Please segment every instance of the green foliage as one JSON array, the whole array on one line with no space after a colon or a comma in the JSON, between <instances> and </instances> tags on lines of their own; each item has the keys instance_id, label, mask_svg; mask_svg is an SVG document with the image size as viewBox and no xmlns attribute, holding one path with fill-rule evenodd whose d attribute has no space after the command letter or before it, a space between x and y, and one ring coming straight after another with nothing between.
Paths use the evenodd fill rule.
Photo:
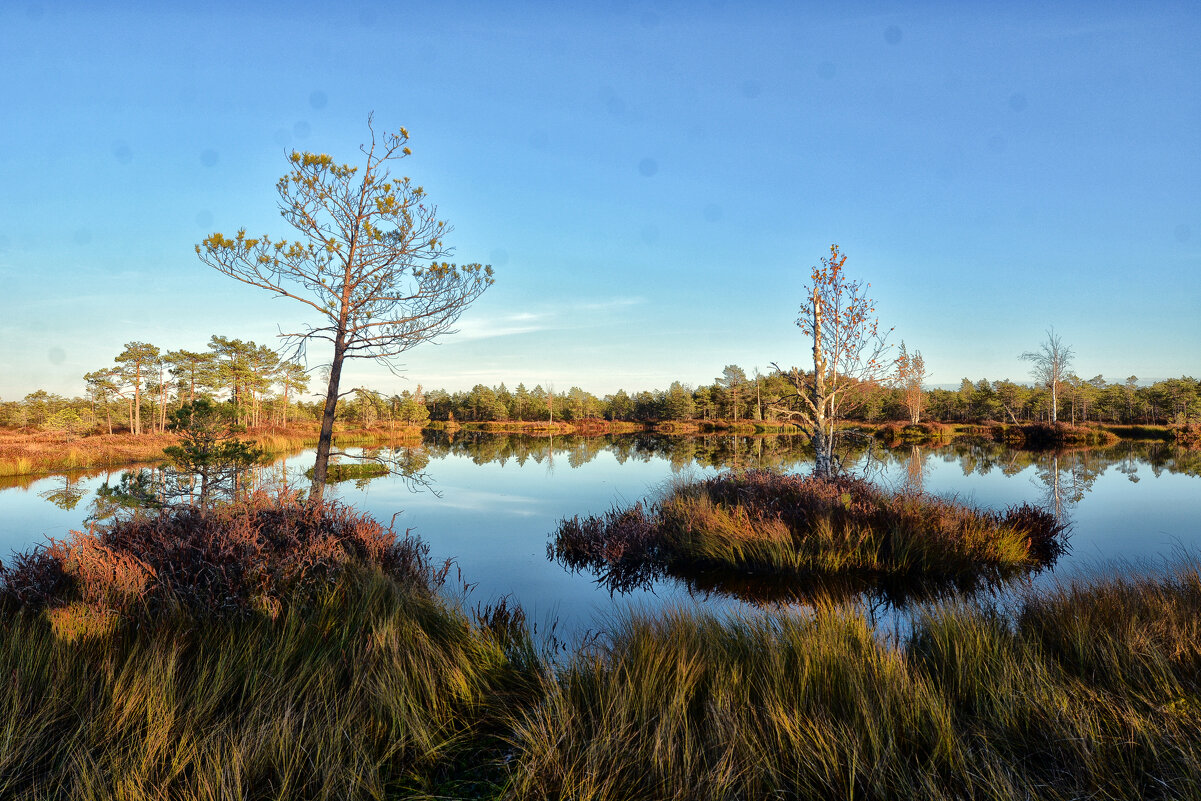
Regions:
<instances>
[{"instance_id":1,"label":"green foliage","mask_svg":"<svg viewBox=\"0 0 1201 801\"><path fill-rule=\"evenodd\" d=\"M50 415L42 425L45 429L65 434L74 437L86 432L88 426L75 410L68 408L64 408Z\"/></svg>"},{"instance_id":2,"label":"green foliage","mask_svg":"<svg viewBox=\"0 0 1201 801\"><path fill-rule=\"evenodd\" d=\"M327 476L327 483L338 483L346 481L355 481L359 482L388 475L392 472L385 464L369 462L367 463L336 463L329 466ZM312 467L306 473L306 477L312 478Z\"/></svg>"},{"instance_id":3,"label":"green foliage","mask_svg":"<svg viewBox=\"0 0 1201 801\"><path fill-rule=\"evenodd\" d=\"M233 498L237 493L238 479L263 456L263 451L235 437L244 430L236 421L236 410L230 405L216 403L206 398L200 398L185 404L170 415L169 429L180 436L179 444L166 447L162 450L172 466L160 473L145 469L123 474L117 487L105 483L98 491L97 517L104 518L122 508L157 508L175 503L196 504L205 507L215 500Z\"/></svg>"}]
</instances>

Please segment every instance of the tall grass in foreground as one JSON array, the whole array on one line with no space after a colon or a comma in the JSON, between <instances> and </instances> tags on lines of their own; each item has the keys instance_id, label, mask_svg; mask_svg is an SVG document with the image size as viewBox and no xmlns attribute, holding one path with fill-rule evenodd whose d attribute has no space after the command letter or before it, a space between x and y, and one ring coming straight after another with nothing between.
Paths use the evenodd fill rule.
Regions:
<instances>
[{"instance_id":1,"label":"tall grass in foreground","mask_svg":"<svg viewBox=\"0 0 1201 801\"><path fill-rule=\"evenodd\" d=\"M527 638L512 635L513 615L484 611L474 620L436 594L443 574L427 565L424 546L338 504L308 504L286 494L208 510L176 509L119 520L19 557L0 577L0 798L112 799L379 798L496 784L499 768L498 710L535 683L533 672L541 669Z\"/></svg>"},{"instance_id":2,"label":"tall grass in foreground","mask_svg":"<svg viewBox=\"0 0 1201 801\"><path fill-rule=\"evenodd\" d=\"M634 799L1187 799L1201 797L1201 579L1194 562L1158 578L1114 578L1029 595L1006 610L961 604L927 607L901 642L882 638L855 607L829 605L804 613L727 617L680 611L622 616L601 638L553 660L534 647L520 611L502 604L470 615L437 594L438 579L418 545L345 508L303 505L287 495L194 515L169 511L120 522L17 560L0 577L0 799L328 799L357 798Z\"/></svg>"},{"instance_id":3,"label":"tall grass in foreground","mask_svg":"<svg viewBox=\"0 0 1201 801\"><path fill-rule=\"evenodd\" d=\"M857 612L828 606L808 615L725 619L680 611L626 618L594 649L580 653L557 675L539 706L514 718L512 744L517 754L510 797L528 799L911 799L1191 799L1201 795L1201 585L1195 564L1164 580L1112 581L1070 587L1025 600L1012 618L990 610L955 605L935 608L918 618L911 635L903 644L885 644Z\"/></svg>"},{"instance_id":4,"label":"tall grass in foreground","mask_svg":"<svg viewBox=\"0 0 1201 801\"><path fill-rule=\"evenodd\" d=\"M497 712L530 683L528 670L513 662L500 640L439 599L376 574L347 574L340 578L313 607L284 609L275 619L265 615L199 622L180 617L159 617L153 625L115 629L66 640L43 620L28 614L5 619L0 640L0 799L269 799L414 797L428 793L473 795L476 784L497 785L500 769Z\"/></svg>"}]
</instances>

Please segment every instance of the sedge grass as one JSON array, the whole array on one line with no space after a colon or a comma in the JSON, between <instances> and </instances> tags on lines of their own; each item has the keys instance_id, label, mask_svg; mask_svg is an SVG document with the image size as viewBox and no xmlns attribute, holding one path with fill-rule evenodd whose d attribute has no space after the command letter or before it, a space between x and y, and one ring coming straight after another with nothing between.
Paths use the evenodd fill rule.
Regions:
<instances>
[{"instance_id":1,"label":"sedge grass","mask_svg":"<svg viewBox=\"0 0 1201 801\"><path fill-rule=\"evenodd\" d=\"M1054 560L1063 548L1063 527L1049 514L1026 504L1000 513L924 495L886 493L861 480L842 478L826 480L751 470L673 486L659 500L598 516L562 520L547 553L573 569L594 569L617 590L663 573L722 570L737 574L768 576L833 576L857 574L876 578L959 579L974 575L1003 575L1033 569Z\"/></svg>"},{"instance_id":2,"label":"sedge grass","mask_svg":"<svg viewBox=\"0 0 1201 801\"><path fill-rule=\"evenodd\" d=\"M902 642L885 641L850 607L818 607L813 613L733 618L679 611L625 618L595 647L578 654L552 678L538 707L515 716L510 727L516 760L510 797L525 799L743 799L747 798L978 799L1189 799L1201 796L1201 685L1198 575L1194 564L1163 579L1112 579L1027 597L1013 613L959 603L930 608L915 618L912 631ZM1121 610L1133 594L1142 608L1133 618Z\"/></svg>"},{"instance_id":3,"label":"sedge grass","mask_svg":"<svg viewBox=\"0 0 1201 801\"><path fill-rule=\"evenodd\" d=\"M83 638L64 639L42 619L27 613L6 619L0 655L6 688L0 692L0 798L221 798L383 798L498 781L491 707L523 686L523 671L512 665L498 640L435 597L403 587L377 573L343 576L315 607L286 609L278 615L204 622L158 617L156 625L98 630Z\"/></svg>"}]
</instances>

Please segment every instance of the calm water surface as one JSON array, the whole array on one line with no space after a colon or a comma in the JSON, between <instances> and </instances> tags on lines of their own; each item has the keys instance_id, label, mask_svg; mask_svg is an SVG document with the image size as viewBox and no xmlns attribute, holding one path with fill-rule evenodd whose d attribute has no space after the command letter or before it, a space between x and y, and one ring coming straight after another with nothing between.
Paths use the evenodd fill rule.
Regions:
<instances>
[{"instance_id":1,"label":"calm water surface","mask_svg":"<svg viewBox=\"0 0 1201 801\"><path fill-rule=\"evenodd\" d=\"M809 465L796 437L667 437L647 435L542 438L461 433L453 438L430 432L423 447L410 450L405 456L429 477L432 491L392 476L331 486L329 494L386 522L395 516L397 530L410 529L427 543L435 560L453 559L462 582L471 586L468 605L490 602L509 594L545 632L555 619L563 632L599 627L620 608L675 604L737 607L738 600L705 596L670 582L614 598L588 575L572 574L546 557L548 539L562 516L594 514L653 495L679 474L706 476L722 468L764 466L804 472ZM1032 501L1056 512L1071 522L1070 552L1035 582L1100 570L1127 569L1152 570L1184 553L1201 554L1201 453L1173 449L1162 443L1125 443L1109 448L1060 452L1013 451L993 444L958 442L940 447L918 446L857 456L857 468L885 487L915 487L995 509ZM59 475L0 490L0 556L81 527L97 487L121 473ZM273 472L300 482L314 455L310 450L282 459Z\"/></svg>"}]
</instances>

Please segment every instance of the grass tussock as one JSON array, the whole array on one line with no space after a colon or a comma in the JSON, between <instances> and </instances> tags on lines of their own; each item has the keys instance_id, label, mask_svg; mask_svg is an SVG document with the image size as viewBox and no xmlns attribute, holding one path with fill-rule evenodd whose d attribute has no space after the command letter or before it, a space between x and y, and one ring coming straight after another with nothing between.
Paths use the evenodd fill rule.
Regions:
<instances>
[{"instance_id":1,"label":"grass tussock","mask_svg":"<svg viewBox=\"0 0 1201 801\"><path fill-rule=\"evenodd\" d=\"M1026 504L1001 513L973 508L953 501L920 495L887 493L862 480L846 477L827 480L761 471L743 471L676 486L656 502L612 511L605 515L561 520L548 554L574 569L594 569L614 590L623 590L664 573L716 569L764 576L867 575L879 577L952 578L983 571L1004 572L1032 568L1055 559L1063 549L1064 528L1051 514Z\"/></svg>"},{"instance_id":2,"label":"grass tussock","mask_svg":"<svg viewBox=\"0 0 1201 801\"><path fill-rule=\"evenodd\" d=\"M518 758L512 797L534 799L714 799L757 798L958 799L1188 799L1201 794L1201 716L1199 672L1201 585L1194 565L1164 580L1106 581L1028 598L1012 616L962 605L937 607L917 619L912 632L902 643L885 644L860 615L845 608L821 608L812 614L728 619L683 612L626 619L593 650L580 653L559 673L538 707L514 720L513 746ZM1136 615L1127 615L1120 604L1135 599Z\"/></svg>"},{"instance_id":3,"label":"grass tussock","mask_svg":"<svg viewBox=\"0 0 1201 801\"><path fill-rule=\"evenodd\" d=\"M337 483L354 480L359 481L382 477L390 474L391 470L385 464L371 462L363 463L336 463L328 465L326 479L327 483ZM312 479L314 472L314 468L309 468L305 473L307 478Z\"/></svg>"},{"instance_id":4,"label":"grass tussock","mask_svg":"<svg viewBox=\"0 0 1201 801\"><path fill-rule=\"evenodd\" d=\"M519 616L506 609L484 609L476 620L436 595L441 576L428 568L423 546L343 507L260 497L243 504L205 512L185 510L129 520L29 554L3 569L0 602L0 794L4 799L269 799L477 796L475 788L500 786L501 709L537 685L536 661Z\"/></svg>"},{"instance_id":5,"label":"grass tussock","mask_svg":"<svg viewBox=\"0 0 1201 801\"><path fill-rule=\"evenodd\" d=\"M532 671L539 668L486 628L431 594L373 571L349 570L329 584L311 607L288 606L275 617L263 615L197 622L169 615L134 629L93 628L85 638L70 637L67 608L50 619L26 613L4 619L0 641L0 797L7 799L281 799L473 797L493 794L502 781L502 720L538 682Z\"/></svg>"},{"instance_id":6,"label":"grass tussock","mask_svg":"<svg viewBox=\"0 0 1201 801\"><path fill-rule=\"evenodd\" d=\"M934 422L923 422L914 424L894 421L878 425L873 434L890 446L934 442L939 442L950 439L956 432L953 426L946 424Z\"/></svg>"},{"instance_id":7,"label":"grass tussock","mask_svg":"<svg viewBox=\"0 0 1201 801\"><path fill-rule=\"evenodd\" d=\"M995 424L990 428L993 440L1014 447L1035 449L1068 446L1102 446L1114 444L1119 440L1118 435L1104 427L1092 425L1088 426L1078 426L1062 423L1037 423L1024 425Z\"/></svg>"}]
</instances>

